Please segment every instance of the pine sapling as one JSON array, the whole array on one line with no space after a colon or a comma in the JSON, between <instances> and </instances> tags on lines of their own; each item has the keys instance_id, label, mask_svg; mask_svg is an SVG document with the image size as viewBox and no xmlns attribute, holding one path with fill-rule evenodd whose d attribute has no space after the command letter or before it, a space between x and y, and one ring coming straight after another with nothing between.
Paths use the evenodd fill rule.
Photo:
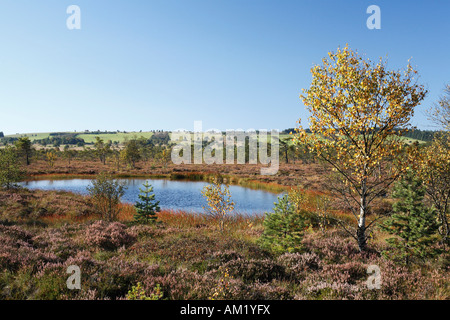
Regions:
<instances>
[{"instance_id":1,"label":"pine sapling","mask_svg":"<svg viewBox=\"0 0 450 320\"><path fill-rule=\"evenodd\" d=\"M153 223L156 221L157 217L156 213L160 212L159 201L155 201L155 194L153 194L153 187L146 181L143 186L145 189L140 188L139 200L135 203L136 213L134 217L135 222L144 224Z\"/></svg>"},{"instance_id":2,"label":"pine sapling","mask_svg":"<svg viewBox=\"0 0 450 320\"><path fill-rule=\"evenodd\" d=\"M414 258L424 261L427 259L435 257L440 251L434 247L437 241L437 232L439 225L436 220L437 214L436 209L426 207L423 202L425 190L420 179L415 177L412 172L408 172L407 175L394 186L393 198L398 200L393 205L393 213L391 217L381 225L381 229L395 236L386 240L392 247L385 251L384 255L393 259L402 261L408 265Z\"/></svg>"}]
</instances>

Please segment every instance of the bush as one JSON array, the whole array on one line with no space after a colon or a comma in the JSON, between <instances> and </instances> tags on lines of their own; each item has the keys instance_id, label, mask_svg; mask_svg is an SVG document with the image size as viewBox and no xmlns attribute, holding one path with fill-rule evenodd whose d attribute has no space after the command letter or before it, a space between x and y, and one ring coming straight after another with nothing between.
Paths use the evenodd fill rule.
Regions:
<instances>
[{"instance_id":1,"label":"bush","mask_svg":"<svg viewBox=\"0 0 450 320\"><path fill-rule=\"evenodd\" d=\"M200 275L199 273L190 271L185 269L179 269L170 272L160 277L152 278L148 278L144 281L146 290L151 290L156 287L157 284L160 284L161 292L166 299L181 300L205 300L209 298L214 289L218 284L217 280L209 275Z\"/></svg>"},{"instance_id":2,"label":"bush","mask_svg":"<svg viewBox=\"0 0 450 320\"><path fill-rule=\"evenodd\" d=\"M74 241L70 236L72 233L75 234L75 230L73 230L69 227L62 227L58 228L52 228L46 229L41 233L33 238L39 248L46 252L51 253L64 260L76 255L79 250L81 250L81 246Z\"/></svg>"},{"instance_id":3,"label":"bush","mask_svg":"<svg viewBox=\"0 0 450 320\"><path fill-rule=\"evenodd\" d=\"M329 231L324 235L312 234L305 237L303 243L305 250L317 254L324 263L340 263L354 260L361 257L361 255L357 247L354 242L347 238L344 238L338 234L338 231Z\"/></svg>"},{"instance_id":4,"label":"bush","mask_svg":"<svg viewBox=\"0 0 450 320\"><path fill-rule=\"evenodd\" d=\"M8 227L0 225L0 270L7 270L14 272L24 268L31 268L31 272L35 272L40 265L50 262L57 262L61 260L52 253L45 253L38 249L33 242L31 234L17 227L13 226Z\"/></svg>"},{"instance_id":5,"label":"bush","mask_svg":"<svg viewBox=\"0 0 450 320\"><path fill-rule=\"evenodd\" d=\"M161 293L161 289L158 283L154 289L155 293L151 293L148 297L140 282L138 282L136 286L133 286L131 290L128 292L127 296L127 300L158 300L162 298L163 294Z\"/></svg>"},{"instance_id":6,"label":"bush","mask_svg":"<svg viewBox=\"0 0 450 320\"><path fill-rule=\"evenodd\" d=\"M292 294L290 293L288 289L272 285L273 284L256 282L256 283L247 286L245 294L243 299L250 300L288 300L293 298Z\"/></svg>"},{"instance_id":7,"label":"bush","mask_svg":"<svg viewBox=\"0 0 450 320\"><path fill-rule=\"evenodd\" d=\"M314 253L302 253L304 254L296 253L286 253L277 258L279 264L285 267L287 272L291 273L292 277L297 277L301 275L305 272L317 271L323 266L318 255Z\"/></svg>"},{"instance_id":8,"label":"bush","mask_svg":"<svg viewBox=\"0 0 450 320\"><path fill-rule=\"evenodd\" d=\"M279 264L269 259L265 259L261 260L253 259L248 260L246 259L238 258L238 259L230 261L222 265L222 268L227 269L230 275L237 278L241 278L245 282L251 282L258 281L263 283L266 282L270 282L275 279L282 279L286 278L285 268Z\"/></svg>"},{"instance_id":9,"label":"bush","mask_svg":"<svg viewBox=\"0 0 450 320\"><path fill-rule=\"evenodd\" d=\"M116 221L120 210L119 203L120 205L120 198L124 195L125 187L116 180L112 179L111 176L103 173L102 173L97 176L97 178L91 181L91 186L87 186L87 190L92 199L94 206L104 220L111 221Z\"/></svg>"},{"instance_id":10,"label":"bush","mask_svg":"<svg viewBox=\"0 0 450 320\"><path fill-rule=\"evenodd\" d=\"M130 262L121 259L117 257L113 257L107 261L102 269L97 273L100 280L98 283L93 283L93 285L96 289L100 298L117 299L126 297L127 293L130 291L135 283L142 281L145 277L153 275L147 273L148 269L148 265L136 261ZM152 273L155 270L151 269Z\"/></svg>"},{"instance_id":11,"label":"bush","mask_svg":"<svg viewBox=\"0 0 450 320\"><path fill-rule=\"evenodd\" d=\"M86 230L85 235L85 241L88 245L97 247L102 249L109 250L115 250L120 247L128 245L134 242L136 239L133 235L129 234L126 230L126 226L120 223L116 222L109 223L100 220L95 222L89 226Z\"/></svg>"}]
</instances>

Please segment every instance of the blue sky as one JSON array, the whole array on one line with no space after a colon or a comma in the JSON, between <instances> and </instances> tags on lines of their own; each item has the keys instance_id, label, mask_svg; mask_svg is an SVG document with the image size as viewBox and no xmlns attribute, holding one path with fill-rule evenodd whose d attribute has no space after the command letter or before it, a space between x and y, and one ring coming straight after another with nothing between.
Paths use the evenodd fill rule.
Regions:
<instances>
[{"instance_id":1,"label":"blue sky","mask_svg":"<svg viewBox=\"0 0 450 320\"><path fill-rule=\"evenodd\" d=\"M111 130L193 129L195 119L203 121L203 129L283 129L296 126L297 118L302 118L305 127L308 115L299 97L302 88L308 88L311 80L310 69L331 51L346 44L373 60L388 56L388 66L393 69L405 68L409 57L421 76L419 80L430 92L418 109L411 123L423 129L432 129L423 112L440 96L445 84L450 82L450 1L378 1L350 0L346 1L220 0L108 0L85 1L81 0L1 0L0 5L0 130L7 134L56 131ZM81 30L70 30L66 27L67 7L74 4L81 8ZM381 30L368 30L366 8L373 3L381 8Z\"/></svg>"}]
</instances>

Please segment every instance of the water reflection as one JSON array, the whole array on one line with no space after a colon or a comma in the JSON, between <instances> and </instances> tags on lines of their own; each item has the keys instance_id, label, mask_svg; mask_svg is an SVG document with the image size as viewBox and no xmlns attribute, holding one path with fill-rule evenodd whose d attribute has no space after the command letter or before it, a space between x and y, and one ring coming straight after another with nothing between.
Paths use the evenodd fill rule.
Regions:
<instances>
[{"instance_id":1,"label":"water reflection","mask_svg":"<svg viewBox=\"0 0 450 320\"><path fill-rule=\"evenodd\" d=\"M180 181L175 181L162 179L118 179L128 187L122 200L125 202L135 203L138 199L139 190L146 180L153 186L156 199L160 201L161 208L166 209L176 209L195 212L204 212L203 207L206 206L206 200L202 197L201 192L202 188L207 184L206 182ZM235 212L250 214L261 214L267 211L271 211L279 195L260 190L254 190L238 186L231 185L230 190L233 201L236 203ZM61 190L75 192L81 194L87 194L86 187L91 184L89 179L71 179L69 180L44 180L24 182L21 185L30 189L55 190Z\"/></svg>"}]
</instances>

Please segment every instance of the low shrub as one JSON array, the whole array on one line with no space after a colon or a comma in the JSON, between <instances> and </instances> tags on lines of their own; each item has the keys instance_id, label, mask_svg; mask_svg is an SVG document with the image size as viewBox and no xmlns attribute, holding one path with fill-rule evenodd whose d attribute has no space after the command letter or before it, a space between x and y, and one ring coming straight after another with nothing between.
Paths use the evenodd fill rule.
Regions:
<instances>
[{"instance_id":1,"label":"low shrub","mask_svg":"<svg viewBox=\"0 0 450 320\"><path fill-rule=\"evenodd\" d=\"M8 227L0 225L0 268L3 270L8 270L12 272L16 271L22 268L32 268L34 272L39 264L49 262L56 262L60 260L55 254L43 252L34 246L31 234L15 226L10 226Z\"/></svg>"},{"instance_id":2,"label":"low shrub","mask_svg":"<svg viewBox=\"0 0 450 320\"><path fill-rule=\"evenodd\" d=\"M330 231L323 235L315 233L313 234L308 234L303 241L303 245L306 251L314 253L325 263L340 263L353 260L361 257L360 251L352 240L341 236L337 234L337 231Z\"/></svg>"},{"instance_id":3,"label":"low shrub","mask_svg":"<svg viewBox=\"0 0 450 320\"><path fill-rule=\"evenodd\" d=\"M278 257L277 262L285 268L286 272L290 273L292 279L301 277L305 272L315 272L319 270L322 266L321 260L318 255L314 253L286 253Z\"/></svg>"},{"instance_id":4,"label":"low shrub","mask_svg":"<svg viewBox=\"0 0 450 320\"><path fill-rule=\"evenodd\" d=\"M93 223L87 228L85 232L84 239L87 245L97 247L106 250L115 250L120 247L129 245L137 239L125 230L128 228L123 224L118 222L106 222L101 220Z\"/></svg>"},{"instance_id":5,"label":"low shrub","mask_svg":"<svg viewBox=\"0 0 450 320\"><path fill-rule=\"evenodd\" d=\"M269 259L258 260L256 259L245 259L239 258L237 259L228 261L228 262L223 264L222 267L228 270L231 276L238 278L239 277L245 282L251 282L258 281L262 283L269 282L275 279L284 279L286 276L285 268L279 264Z\"/></svg>"}]
</instances>

